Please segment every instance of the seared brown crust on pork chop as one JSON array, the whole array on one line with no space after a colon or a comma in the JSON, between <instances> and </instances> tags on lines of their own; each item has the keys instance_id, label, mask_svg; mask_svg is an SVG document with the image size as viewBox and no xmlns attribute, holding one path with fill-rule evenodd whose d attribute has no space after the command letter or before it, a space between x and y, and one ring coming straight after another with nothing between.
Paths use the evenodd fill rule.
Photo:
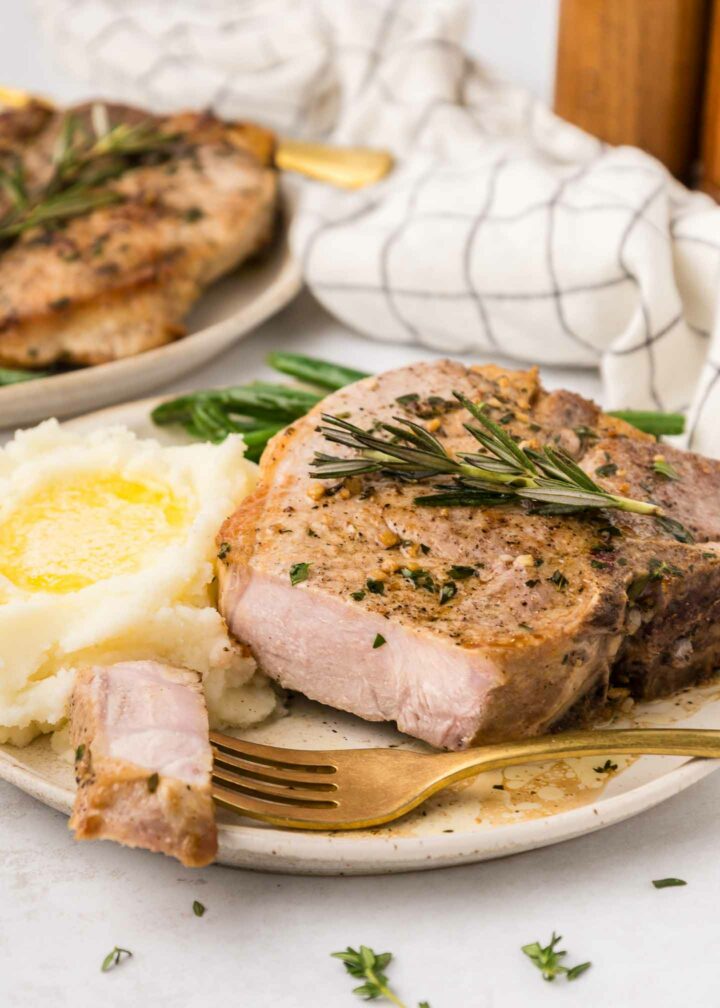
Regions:
<instances>
[{"instance_id":1,"label":"seared brown crust on pork chop","mask_svg":"<svg viewBox=\"0 0 720 1008\"><path fill-rule=\"evenodd\" d=\"M103 186L122 194L123 201L69 220L61 227L32 229L0 254L0 365L40 368L61 361L77 364L100 364L163 345L184 334L183 318L206 286L264 247L271 237L276 213L276 174L269 165L273 146L272 133L250 124L220 122L209 114L182 113L162 119L150 117L136 109L107 105L110 124L151 121L161 130L176 137L167 160L139 165ZM30 187L48 179L52 154L64 113L33 107L0 114L0 163L21 156ZM89 116L87 105L71 111L81 122Z\"/></svg>"},{"instance_id":2,"label":"seared brown crust on pork chop","mask_svg":"<svg viewBox=\"0 0 720 1008\"><path fill-rule=\"evenodd\" d=\"M284 686L371 720L396 720L400 729L438 746L461 748L469 744L541 733L580 711L586 716L604 702L614 665L639 693L652 681L652 693L703 677L717 652L716 636L695 601L720 598L720 561L713 550L680 542L654 520L610 511L555 516L532 513L515 506L492 508L423 508L414 503L419 486L379 475L320 483L309 475L314 452L329 449L316 429L321 412L342 415L361 427L399 415L423 422L448 449L472 451L476 444L462 426L469 416L453 400L454 389L483 403L509 433L528 445L559 444L578 458L588 458L595 478L606 453L627 463L624 494L647 497L633 463L652 479L656 442L569 392L546 393L535 370L520 372L441 361L414 365L367 379L334 394L272 441L262 460L260 485L222 529L221 609L233 633L251 647L262 669ZM683 614L690 644L681 648L682 667L668 677L658 672L668 650L650 639L652 626L661 638ZM719 464L687 455L688 472L707 487L719 480ZM682 495L663 486L657 490L669 512L684 521ZM307 580L292 586L288 572L294 563L309 564ZM452 582L456 594L444 600L441 587Z\"/></svg>"},{"instance_id":3,"label":"seared brown crust on pork chop","mask_svg":"<svg viewBox=\"0 0 720 1008\"><path fill-rule=\"evenodd\" d=\"M196 673L146 660L87 668L78 674L72 697L70 716L78 789L70 824L77 839L111 839L132 846L172 855L189 867L200 867L212 862L218 849L210 781L212 758L208 738L208 721L201 684Z\"/></svg>"}]
</instances>

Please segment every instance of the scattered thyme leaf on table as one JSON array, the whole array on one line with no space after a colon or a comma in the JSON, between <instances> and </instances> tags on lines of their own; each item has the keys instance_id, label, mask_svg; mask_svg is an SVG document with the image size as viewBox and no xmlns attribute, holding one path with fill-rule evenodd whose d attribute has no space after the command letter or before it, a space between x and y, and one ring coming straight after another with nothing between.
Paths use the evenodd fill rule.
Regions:
<instances>
[{"instance_id":1,"label":"scattered thyme leaf on table","mask_svg":"<svg viewBox=\"0 0 720 1008\"><path fill-rule=\"evenodd\" d=\"M195 916L200 917L204 915L206 911L206 907L199 900L194 900L192 905L192 909Z\"/></svg>"},{"instance_id":2,"label":"scattered thyme leaf on table","mask_svg":"<svg viewBox=\"0 0 720 1008\"><path fill-rule=\"evenodd\" d=\"M563 950L556 950L556 947L563 938L553 932L549 945L542 947L538 941L521 947L522 951L540 971L545 981L554 981L557 976L565 975L568 980L574 980L592 966L589 961L569 968L560 963L567 953Z\"/></svg>"},{"instance_id":3,"label":"scattered thyme leaf on table","mask_svg":"<svg viewBox=\"0 0 720 1008\"><path fill-rule=\"evenodd\" d=\"M348 946L345 951L331 953L332 957L342 961L347 972L353 977L364 982L353 989L353 993L366 1000L382 998L399 1008L407 1008L406 1004L391 990L385 971L392 960L392 953L388 952L377 954L369 947L362 945L357 950ZM429 1002L424 1001L418 1004L418 1008L430 1008Z\"/></svg>"},{"instance_id":4,"label":"scattered thyme leaf on table","mask_svg":"<svg viewBox=\"0 0 720 1008\"><path fill-rule=\"evenodd\" d=\"M652 881L652 885L657 889L672 887L684 886L687 885L687 881L677 878L671 878L665 878Z\"/></svg>"},{"instance_id":5,"label":"scattered thyme leaf on table","mask_svg":"<svg viewBox=\"0 0 720 1008\"><path fill-rule=\"evenodd\" d=\"M129 950L115 946L111 952L103 960L101 967L101 972L107 972L114 968L123 961L123 956L125 959L132 957L133 953Z\"/></svg>"}]
</instances>

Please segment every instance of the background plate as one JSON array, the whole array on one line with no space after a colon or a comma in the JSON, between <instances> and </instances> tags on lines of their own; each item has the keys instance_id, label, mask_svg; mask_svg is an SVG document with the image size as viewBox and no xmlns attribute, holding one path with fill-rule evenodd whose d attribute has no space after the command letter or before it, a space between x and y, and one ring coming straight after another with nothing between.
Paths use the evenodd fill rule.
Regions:
<instances>
[{"instance_id":1,"label":"background plate","mask_svg":"<svg viewBox=\"0 0 720 1008\"><path fill-rule=\"evenodd\" d=\"M717 763L666 757L644 757L633 761L625 757L613 758L621 770L610 779L593 771L594 758L570 760L555 764L493 772L451 788L395 824L377 830L332 835L279 830L220 812L220 862L228 865L301 874L359 874L400 872L485 860L567 840L626 819L680 792L716 769ZM291 699L288 716L246 733L247 738L281 746L331 748L390 745L422 749L423 745L405 737L388 725L371 724L298 697ZM73 769L53 752L47 739L40 739L23 749L0 745L0 776L47 804L68 815L73 799ZM714 683L666 700L639 706L614 718L613 726L684 725L698 727L720 727L720 684ZM87 430L109 422L126 424L141 435L159 434L164 442L183 441L166 430L157 432L147 418L155 399L112 408L71 422L73 428Z\"/></svg>"},{"instance_id":2,"label":"background plate","mask_svg":"<svg viewBox=\"0 0 720 1008\"><path fill-rule=\"evenodd\" d=\"M65 417L142 395L195 369L230 346L287 304L299 292L302 282L299 268L290 255L286 227L282 226L271 248L258 260L243 265L208 288L196 304L186 320L188 335L168 345L117 361L0 388L0 428L29 424L51 416Z\"/></svg>"}]
</instances>

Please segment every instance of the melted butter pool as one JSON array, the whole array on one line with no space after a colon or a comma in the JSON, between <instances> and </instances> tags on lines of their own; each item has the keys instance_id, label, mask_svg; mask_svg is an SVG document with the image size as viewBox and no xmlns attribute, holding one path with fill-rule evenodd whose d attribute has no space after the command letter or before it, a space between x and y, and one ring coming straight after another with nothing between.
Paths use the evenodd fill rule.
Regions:
<instances>
[{"instance_id":1,"label":"melted butter pool","mask_svg":"<svg viewBox=\"0 0 720 1008\"><path fill-rule=\"evenodd\" d=\"M113 576L137 571L179 536L189 521L188 502L180 498L166 484L127 479L116 474L93 474L82 477L76 475L47 484L22 501L0 525L0 572L17 587L28 592L69 593Z\"/></svg>"}]
</instances>

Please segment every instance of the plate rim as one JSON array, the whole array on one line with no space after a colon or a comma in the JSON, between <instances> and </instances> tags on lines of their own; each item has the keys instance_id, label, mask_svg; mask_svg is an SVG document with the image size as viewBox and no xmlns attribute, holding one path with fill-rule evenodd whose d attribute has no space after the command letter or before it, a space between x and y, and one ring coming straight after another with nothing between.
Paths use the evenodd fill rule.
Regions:
<instances>
[{"instance_id":1,"label":"plate rim","mask_svg":"<svg viewBox=\"0 0 720 1008\"><path fill-rule=\"evenodd\" d=\"M286 830L258 825L218 824L219 852L215 864L289 874L327 875L360 875L397 873L454 866L513 855L571 840L619 823L653 807L689 788L720 768L720 760L691 759L667 773L629 791L548 816L495 826L483 833L457 831L452 834L398 837L377 833L357 835ZM0 778L66 816L70 814L72 792L20 763L6 748L0 749Z\"/></svg>"}]
</instances>

